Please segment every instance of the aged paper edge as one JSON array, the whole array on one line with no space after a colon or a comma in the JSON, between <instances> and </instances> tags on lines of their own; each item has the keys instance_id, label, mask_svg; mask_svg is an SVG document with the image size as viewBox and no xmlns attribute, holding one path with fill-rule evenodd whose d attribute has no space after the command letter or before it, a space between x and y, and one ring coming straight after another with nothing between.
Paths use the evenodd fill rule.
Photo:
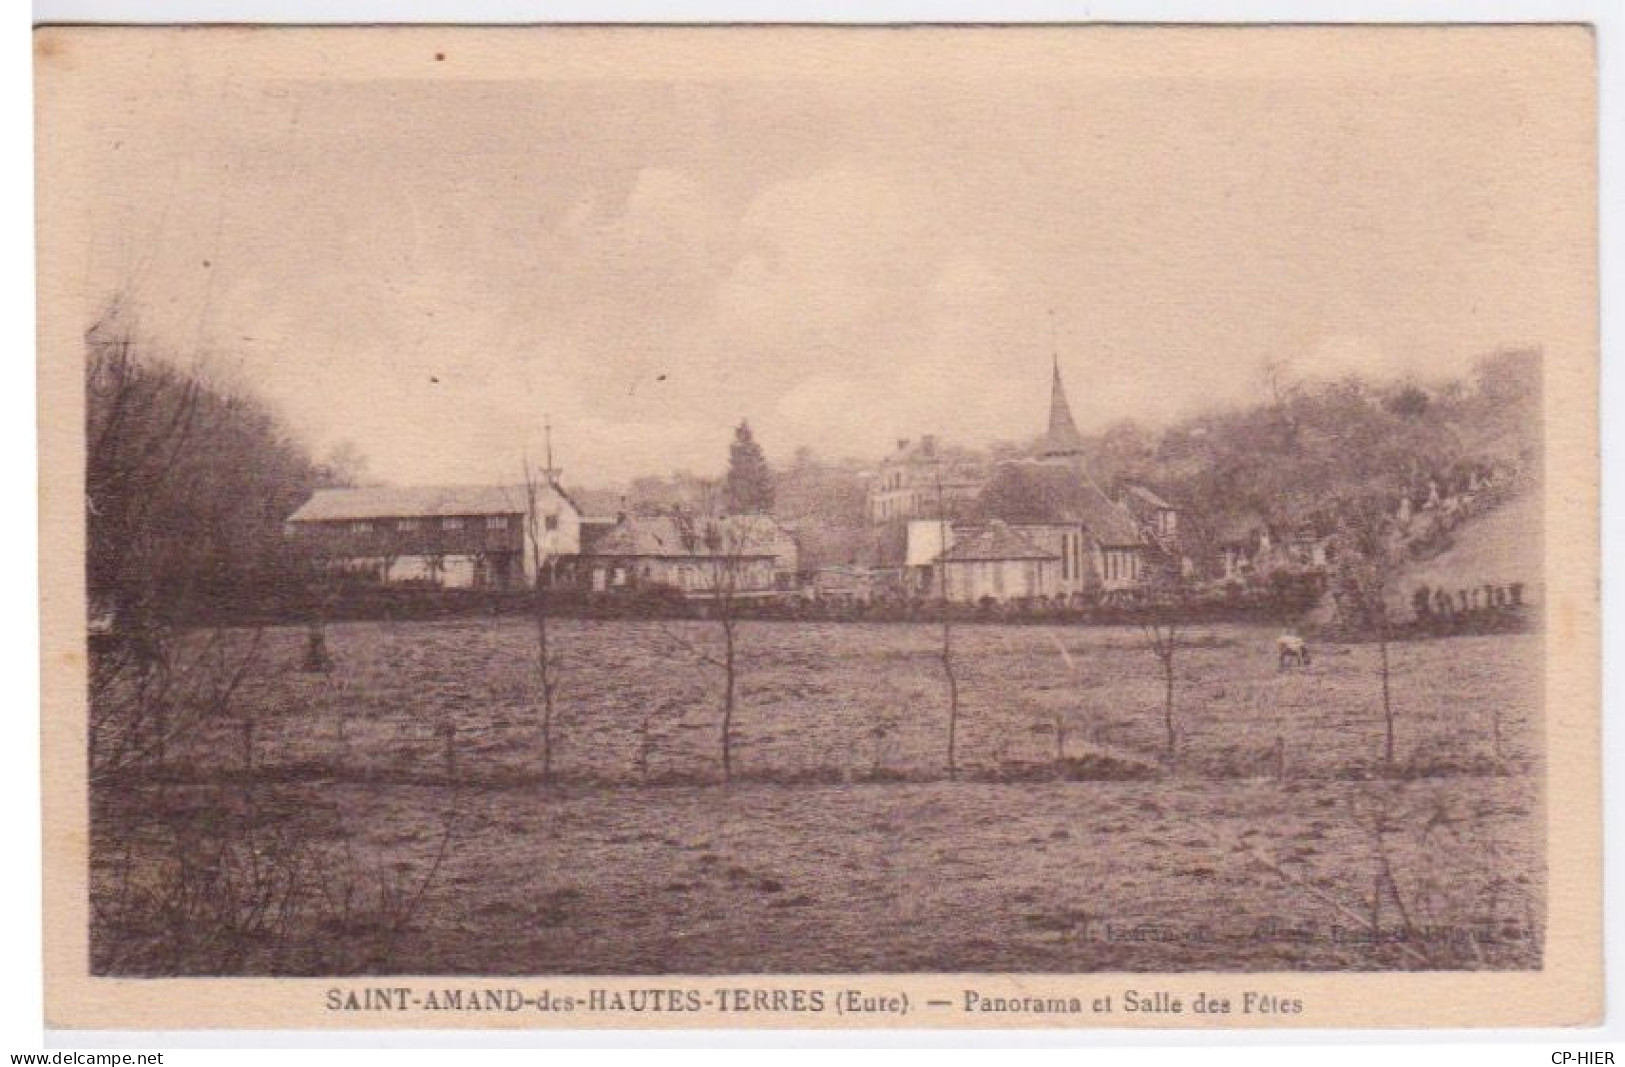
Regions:
<instances>
[{"instance_id":1,"label":"aged paper edge","mask_svg":"<svg viewBox=\"0 0 1625 1067\"><path fill-rule=\"evenodd\" d=\"M40 488L45 1024L69 1029L734 1028L1375 1028L1587 1025L1600 1021L1603 1001L1598 488L1598 371L1594 49L1587 27L1432 28L1438 33L1519 32L1534 35L1584 70L1584 98L1593 137L1585 188L1573 198L1593 240L1576 254L1572 301L1559 312L1569 346L1548 348L1546 371L1545 561L1549 603L1546 632L1548 931L1542 972L1456 972L766 976L298 979L113 979L88 976L88 809L84 761L85 716L82 333L88 307L75 285L74 249L83 247L73 162L74 78L93 68L103 77L138 35L209 33L208 63L251 66L269 76L397 77L405 57L455 33L458 49L479 55L486 78L534 73L538 45L546 45L549 76L610 76L635 67L642 76L692 76L700 55L711 72L741 77L782 75L786 63L803 77L816 77L823 53L841 46L843 61L876 77L906 75L910 63L881 65L881 53L845 47L884 28L555 28L544 31L456 27L188 29L43 28L36 31ZM517 989L583 996L588 989L795 989L907 994L916 1005L927 998L959 999L966 988L992 995L1095 997L1128 989L1177 995L1271 993L1302 997L1304 1012L1290 1016L1115 1015L1109 1018L1008 1015L953 1017L720 1012L638 1013L331 1012L324 1007L328 989ZM1212 28L1026 27L1000 30L1002 46L1043 52L1064 34L1135 34L1121 54L1126 74L1147 48L1185 50L1200 59ZM1270 37L1269 46L1248 59L1266 67L1292 51L1292 35L1338 34L1354 70L1361 50L1403 41L1448 62L1446 44L1397 27L1231 29ZM343 44L342 70L333 72L309 43ZM910 28L924 47L965 29ZM930 65L933 46L910 49L910 62ZM796 47L788 56L775 44L793 34Z\"/></svg>"}]
</instances>

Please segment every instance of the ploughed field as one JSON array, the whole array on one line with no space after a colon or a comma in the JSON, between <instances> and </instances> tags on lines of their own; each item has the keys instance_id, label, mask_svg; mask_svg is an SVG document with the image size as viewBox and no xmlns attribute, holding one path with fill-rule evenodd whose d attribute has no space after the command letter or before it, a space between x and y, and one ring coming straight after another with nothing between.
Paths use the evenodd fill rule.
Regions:
<instances>
[{"instance_id":1,"label":"ploughed field","mask_svg":"<svg viewBox=\"0 0 1625 1067\"><path fill-rule=\"evenodd\" d=\"M533 624L511 617L437 623L360 623L329 626L330 674L300 672L303 629L266 630L231 706L253 717L251 736L236 717L204 723L167 752L168 771L96 789L93 956L102 973L676 973L1539 967L1544 910L1539 635L1452 638L1392 645L1390 686L1397 719L1395 767L1382 766L1383 721L1376 645L1317 645L1311 669L1277 671L1273 630L1235 626L1193 628L1175 661L1176 757L1167 759L1162 668L1136 629L956 625L952 638L959 689L958 781L945 780L948 709L939 626L744 622L738 629L733 785L720 785L721 633L716 623L552 620L558 682L551 789L544 786ZM235 841L209 862L235 886L278 864L298 871L266 892L281 901L277 923L244 920L228 899L187 916L187 928L223 921L234 934L176 948L169 912L128 902L231 895L217 884L183 894L191 850Z\"/></svg>"}]
</instances>

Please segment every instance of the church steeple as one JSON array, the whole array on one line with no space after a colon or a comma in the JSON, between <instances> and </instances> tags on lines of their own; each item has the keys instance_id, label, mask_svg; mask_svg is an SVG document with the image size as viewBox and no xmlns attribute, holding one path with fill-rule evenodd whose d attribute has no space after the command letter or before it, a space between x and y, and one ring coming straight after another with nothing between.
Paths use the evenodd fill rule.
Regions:
<instances>
[{"instance_id":1,"label":"church steeple","mask_svg":"<svg viewBox=\"0 0 1625 1067\"><path fill-rule=\"evenodd\" d=\"M1041 454L1045 459L1068 459L1080 456L1084 453L1083 441L1076 427L1065 393L1056 352L1053 357L1052 393L1048 428Z\"/></svg>"}]
</instances>

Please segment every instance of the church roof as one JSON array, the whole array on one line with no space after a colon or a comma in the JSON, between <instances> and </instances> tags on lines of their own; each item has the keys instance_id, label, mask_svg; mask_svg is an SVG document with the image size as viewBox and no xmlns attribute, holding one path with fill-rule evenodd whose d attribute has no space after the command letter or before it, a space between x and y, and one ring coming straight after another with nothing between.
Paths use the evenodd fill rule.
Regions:
<instances>
[{"instance_id":1,"label":"church roof","mask_svg":"<svg viewBox=\"0 0 1625 1067\"><path fill-rule=\"evenodd\" d=\"M1066 396L1057 359L1053 369L1051 406L1048 427L1041 454L1046 457L1060 457L1081 455L1084 450L1083 440L1076 427Z\"/></svg>"},{"instance_id":2,"label":"church roof","mask_svg":"<svg viewBox=\"0 0 1625 1067\"><path fill-rule=\"evenodd\" d=\"M1030 460L1003 464L978 502L984 513L1012 524L1076 523L1085 527L1096 542L1107 547L1127 547L1145 543L1138 524L1128 509L1110 499L1086 473L1075 465Z\"/></svg>"}]
</instances>

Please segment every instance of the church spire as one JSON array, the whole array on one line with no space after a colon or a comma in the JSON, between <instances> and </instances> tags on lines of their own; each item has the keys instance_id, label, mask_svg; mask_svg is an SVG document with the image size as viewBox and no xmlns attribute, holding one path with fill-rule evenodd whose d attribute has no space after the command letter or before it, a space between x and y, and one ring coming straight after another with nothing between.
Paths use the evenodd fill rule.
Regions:
<instances>
[{"instance_id":1,"label":"church spire","mask_svg":"<svg viewBox=\"0 0 1625 1067\"><path fill-rule=\"evenodd\" d=\"M1065 393L1056 350L1052 352L1052 393L1048 428L1041 454L1043 458L1054 458L1061 459L1081 456L1084 451L1083 441L1076 427Z\"/></svg>"}]
</instances>

